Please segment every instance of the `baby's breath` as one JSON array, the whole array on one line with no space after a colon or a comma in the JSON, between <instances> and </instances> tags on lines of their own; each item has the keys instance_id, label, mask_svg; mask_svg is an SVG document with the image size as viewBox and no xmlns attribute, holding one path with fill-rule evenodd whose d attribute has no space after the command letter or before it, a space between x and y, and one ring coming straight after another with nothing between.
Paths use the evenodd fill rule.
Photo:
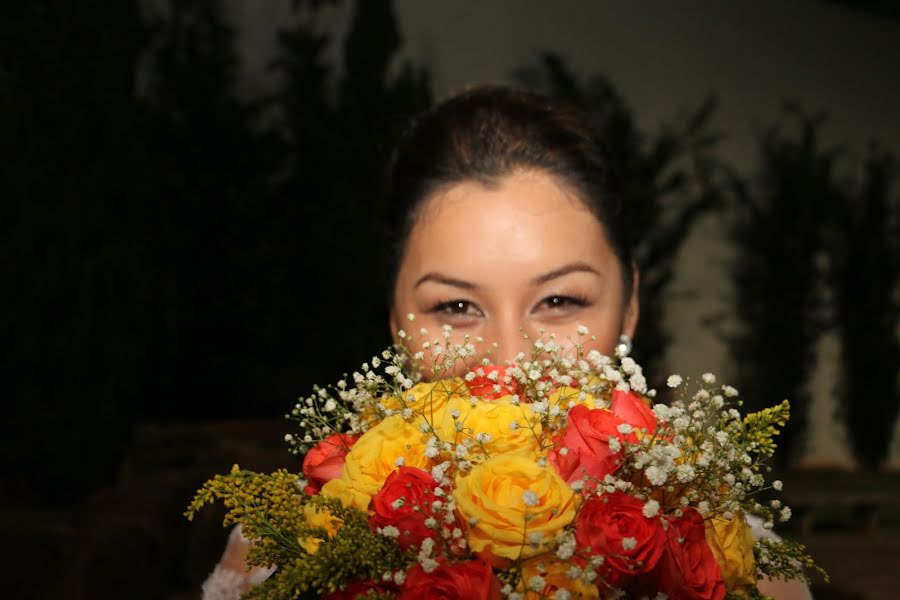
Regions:
<instances>
[{"instance_id":1,"label":"baby's breath","mask_svg":"<svg viewBox=\"0 0 900 600\"><path fill-rule=\"evenodd\" d=\"M251 565L278 565L272 589L335 590L358 579L402 584L414 564L429 574L442 565L473 558L468 531L482 526L477 516L461 518L454 494L456 483L470 476L514 439L526 446L539 469L557 468L559 462L578 458L580 450L561 441L578 411L615 411L624 393L638 408L644 403L643 422L632 422L622 416L606 435L606 449L614 460L615 470L601 477L578 472L563 485L584 499L624 493L641 500L641 515L670 527L672 521L695 509L705 519L731 519L746 512L757 512L769 527L791 518L791 508L768 494L782 489L781 481L766 483L767 462L776 450L775 438L790 416L788 402L742 417L738 391L705 372L698 381L673 375L666 380L674 399L668 404L656 403L639 364L623 351L608 357L592 347L597 340L581 325L571 340L542 332L535 338L522 334L531 347L500 366L490 359L496 347L443 326L436 335L414 325L415 315L409 314L410 332L399 331L400 344L380 353L330 387L315 387L310 395L299 399L287 417L297 428L283 437L291 452L302 456L331 434L342 433L358 438L387 419L402 419L416 435L403 454L390 457L394 468L417 464L435 480L422 503L405 495L390 501L391 510L423 513L422 526L433 535L403 553L397 542L410 533L395 524L369 528L365 511L345 507L334 498L306 495L311 482L282 470L265 476L240 470L212 479L198 493L188 514L217 499L227 507L226 524L240 523L256 544L250 555ZM528 529L534 515L546 509L540 490L534 485L509 502L524 510L519 549L564 562L570 580L581 585L603 585L603 555L588 555L577 544L575 522L549 533ZM800 546L757 543L758 570L761 575L803 577L800 567L815 568ZM508 598L543 592L548 574L527 575L520 560L514 559L497 574ZM329 512L340 525L336 530L307 522L303 515L310 505ZM492 403L503 408L499 422L473 417ZM639 540L624 536L618 553L634 550ZM572 597L568 590L558 588L556 598ZM765 504L756 499L765 490Z\"/></svg>"}]
</instances>

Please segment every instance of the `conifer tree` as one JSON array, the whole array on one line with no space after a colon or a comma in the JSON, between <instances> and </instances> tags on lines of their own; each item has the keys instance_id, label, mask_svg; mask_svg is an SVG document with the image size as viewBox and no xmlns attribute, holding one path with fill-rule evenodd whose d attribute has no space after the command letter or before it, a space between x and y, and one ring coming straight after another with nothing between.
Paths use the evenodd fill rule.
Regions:
<instances>
[{"instance_id":1,"label":"conifer tree","mask_svg":"<svg viewBox=\"0 0 900 600\"><path fill-rule=\"evenodd\" d=\"M828 320L824 283L825 231L835 207L841 200L842 191L834 168L841 152L836 148L821 149L818 136L823 116L809 117L792 107L794 131L786 132L779 126L772 126L760 140L760 162L757 173L750 180L732 179L735 204L731 213L731 236L738 250L733 270L739 330L728 337L737 368L737 386L749 409L757 409L787 399L791 401L791 418L781 437L779 460L783 464L789 461L801 444L811 400L808 384L816 357L817 344Z\"/></svg>"},{"instance_id":2,"label":"conifer tree","mask_svg":"<svg viewBox=\"0 0 900 600\"><path fill-rule=\"evenodd\" d=\"M142 195L140 134L145 115L135 95L135 69L148 35L134 2L5 2L0 9L0 223L0 331L5 342L0 374L4 411L0 433L3 464L0 486L10 495L30 504L70 502L113 475L119 449L128 435L129 410L141 392L136 382L146 354L137 340L143 297L141 274L148 266L139 240L142 220L138 199Z\"/></svg>"},{"instance_id":3,"label":"conifer tree","mask_svg":"<svg viewBox=\"0 0 900 600\"><path fill-rule=\"evenodd\" d=\"M875 468L886 458L900 407L900 295L900 196L897 185L900 169L896 158L885 149L873 146L865 160L862 175L841 198L830 227L830 284L833 289L835 323L841 344L841 375L839 389L841 412L847 424L856 458L864 467Z\"/></svg>"},{"instance_id":4,"label":"conifer tree","mask_svg":"<svg viewBox=\"0 0 900 600\"><path fill-rule=\"evenodd\" d=\"M266 182L268 157L263 139L255 130L259 107L238 97L239 66L234 31L219 0L173 0L167 12L151 16L154 35L146 64L144 98L151 109L146 142L154 185L147 223L154 268L147 276L156 295L152 318L157 327L146 333L153 357L146 386L154 400L142 412L151 418L194 418L207 416L214 401L216 415L244 413L248 406L264 407L272 398L267 362L269 356L260 322L268 312L264 230L268 215Z\"/></svg>"},{"instance_id":5,"label":"conifer tree","mask_svg":"<svg viewBox=\"0 0 900 600\"><path fill-rule=\"evenodd\" d=\"M328 348L306 356L299 344L293 349L295 363L284 372L293 392L370 357L373 348L383 347L390 341L385 314L389 286L380 259L384 253L385 210L382 185L391 146L408 119L432 103L428 73L409 64L395 64L402 40L390 0L354 1L350 25L342 46L343 63L340 70L330 67L323 56L330 40L317 30L316 7L297 3L298 23L280 34L280 51L275 66L283 81L274 103L283 120L278 124L283 162L275 189L276 200L290 217L284 221L294 229L282 229L277 236L291 252L283 268L295 278L287 288L297 311L286 327L301 336L323 341ZM341 324L344 333L334 331L335 322Z\"/></svg>"}]
</instances>

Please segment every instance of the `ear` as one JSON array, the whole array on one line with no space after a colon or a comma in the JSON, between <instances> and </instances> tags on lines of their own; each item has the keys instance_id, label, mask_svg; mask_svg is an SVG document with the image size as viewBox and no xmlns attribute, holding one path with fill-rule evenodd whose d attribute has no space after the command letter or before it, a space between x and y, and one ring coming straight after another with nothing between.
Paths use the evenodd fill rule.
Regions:
<instances>
[{"instance_id":1,"label":"ear","mask_svg":"<svg viewBox=\"0 0 900 600\"><path fill-rule=\"evenodd\" d=\"M394 344L399 344L398 332L400 329L399 323L400 321L397 315L395 307L391 307L389 314L389 325L391 337Z\"/></svg>"},{"instance_id":2,"label":"ear","mask_svg":"<svg viewBox=\"0 0 900 600\"><path fill-rule=\"evenodd\" d=\"M640 309L639 302L639 272L635 263L632 267L633 282L632 289L623 316L622 333L633 339L636 329L638 321Z\"/></svg>"}]
</instances>

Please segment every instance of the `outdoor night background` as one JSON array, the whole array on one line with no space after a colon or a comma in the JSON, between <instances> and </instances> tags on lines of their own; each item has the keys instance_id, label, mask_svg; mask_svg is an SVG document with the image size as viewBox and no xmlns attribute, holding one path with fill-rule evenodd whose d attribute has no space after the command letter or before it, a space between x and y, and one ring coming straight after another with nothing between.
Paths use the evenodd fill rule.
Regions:
<instances>
[{"instance_id":1,"label":"outdoor night background","mask_svg":"<svg viewBox=\"0 0 900 600\"><path fill-rule=\"evenodd\" d=\"M280 418L316 383L329 384L389 344L383 253L385 199L379 194L386 158L409 116L472 82L512 81L569 98L591 112L618 160L640 240L642 311L634 351L652 382L714 371L757 408L790 398L793 408L777 466L796 519L781 533L801 540L833 575L833 585L815 588L816 598L887 599L900 595L900 172L900 6L893 0L796 0L792 2L675 2L328 0L25 0L0 6L0 397L4 411L0 433L0 556L8 598L199 598L199 586L222 552L226 535L213 508L192 526L181 516L197 487L234 463L258 470L300 467L281 440L289 425Z\"/></svg>"}]
</instances>

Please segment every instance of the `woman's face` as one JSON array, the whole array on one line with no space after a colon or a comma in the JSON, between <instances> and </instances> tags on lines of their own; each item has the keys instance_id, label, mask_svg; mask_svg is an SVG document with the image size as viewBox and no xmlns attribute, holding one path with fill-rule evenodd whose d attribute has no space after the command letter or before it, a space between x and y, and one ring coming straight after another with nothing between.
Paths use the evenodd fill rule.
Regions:
<instances>
[{"instance_id":1,"label":"woman's face","mask_svg":"<svg viewBox=\"0 0 900 600\"><path fill-rule=\"evenodd\" d=\"M462 342L463 336L482 337L485 342L477 346L483 354L495 341L499 347L491 352L491 363L500 364L531 348L523 332L535 339L543 328L546 336L554 332L562 345L578 339L577 327L584 324L596 340L580 339L586 347L611 356L620 334L633 335L638 313L636 290L626 295L620 265L599 222L576 196L545 171L523 170L506 176L492 189L474 180L456 184L428 199L409 237L397 279L390 325L395 337L402 327L412 332L426 327L430 338L440 337L441 325L453 326L453 342ZM408 324L406 315L415 314L415 322Z\"/></svg>"}]
</instances>

